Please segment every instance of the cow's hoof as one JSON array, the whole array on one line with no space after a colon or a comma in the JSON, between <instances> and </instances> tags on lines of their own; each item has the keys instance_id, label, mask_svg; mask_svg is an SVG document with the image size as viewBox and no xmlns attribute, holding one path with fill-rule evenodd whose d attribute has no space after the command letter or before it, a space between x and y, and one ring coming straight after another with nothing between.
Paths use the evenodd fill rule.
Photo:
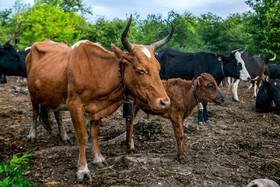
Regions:
<instances>
[{"instance_id":1,"label":"cow's hoof","mask_svg":"<svg viewBox=\"0 0 280 187\"><path fill-rule=\"evenodd\" d=\"M186 164L187 163L187 159L184 157L182 158L178 158L180 164Z\"/></svg>"},{"instance_id":2,"label":"cow's hoof","mask_svg":"<svg viewBox=\"0 0 280 187\"><path fill-rule=\"evenodd\" d=\"M80 170L76 173L77 175L77 177L78 181L82 182L85 178L85 175L87 177L89 181L92 181L92 177L89 170L88 169L86 170Z\"/></svg>"},{"instance_id":3,"label":"cow's hoof","mask_svg":"<svg viewBox=\"0 0 280 187\"><path fill-rule=\"evenodd\" d=\"M62 140L62 142L66 145L73 145L72 141L69 139L65 139L67 140Z\"/></svg>"},{"instance_id":4,"label":"cow's hoof","mask_svg":"<svg viewBox=\"0 0 280 187\"><path fill-rule=\"evenodd\" d=\"M36 135L32 133L29 133L27 136L27 142L35 143L36 141Z\"/></svg>"},{"instance_id":5,"label":"cow's hoof","mask_svg":"<svg viewBox=\"0 0 280 187\"><path fill-rule=\"evenodd\" d=\"M133 149L129 150L126 152L129 154L134 154L135 152L135 150Z\"/></svg>"},{"instance_id":6,"label":"cow's hoof","mask_svg":"<svg viewBox=\"0 0 280 187\"><path fill-rule=\"evenodd\" d=\"M208 119L204 121L206 122L204 123L208 123L208 124L212 122Z\"/></svg>"},{"instance_id":7,"label":"cow's hoof","mask_svg":"<svg viewBox=\"0 0 280 187\"><path fill-rule=\"evenodd\" d=\"M66 136L64 135L65 136L61 137L62 142L66 145L73 145L73 143L67 134Z\"/></svg>"},{"instance_id":8,"label":"cow's hoof","mask_svg":"<svg viewBox=\"0 0 280 187\"><path fill-rule=\"evenodd\" d=\"M204 124L205 123L201 121L197 123L200 125L203 126Z\"/></svg>"},{"instance_id":9,"label":"cow's hoof","mask_svg":"<svg viewBox=\"0 0 280 187\"><path fill-rule=\"evenodd\" d=\"M31 138L27 137L27 142L35 143L36 142L36 138Z\"/></svg>"},{"instance_id":10,"label":"cow's hoof","mask_svg":"<svg viewBox=\"0 0 280 187\"><path fill-rule=\"evenodd\" d=\"M102 168L108 166L108 164L105 159L106 158L101 157L103 158L99 158L97 159L95 158L92 162L93 164L97 166Z\"/></svg>"}]
</instances>

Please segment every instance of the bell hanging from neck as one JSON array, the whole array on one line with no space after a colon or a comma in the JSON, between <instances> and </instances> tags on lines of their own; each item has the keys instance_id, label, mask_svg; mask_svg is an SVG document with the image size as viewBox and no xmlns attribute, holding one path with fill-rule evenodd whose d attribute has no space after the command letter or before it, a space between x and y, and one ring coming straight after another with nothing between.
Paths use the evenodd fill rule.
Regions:
<instances>
[{"instance_id":1,"label":"bell hanging from neck","mask_svg":"<svg viewBox=\"0 0 280 187\"><path fill-rule=\"evenodd\" d=\"M133 117L133 101L129 99L125 99L124 103L123 104L123 118L130 119L134 118Z\"/></svg>"}]
</instances>

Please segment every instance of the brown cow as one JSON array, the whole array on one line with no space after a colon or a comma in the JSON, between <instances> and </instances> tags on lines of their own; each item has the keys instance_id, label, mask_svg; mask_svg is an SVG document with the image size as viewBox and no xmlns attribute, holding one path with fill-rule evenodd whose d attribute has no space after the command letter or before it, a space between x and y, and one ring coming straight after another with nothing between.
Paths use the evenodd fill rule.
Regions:
<instances>
[{"instance_id":1,"label":"brown cow","mask_svg":"<svg viewBox=\"0 0 280 187\"><path fill-rule=\"evenodd\" d=\"M210 74L206 73L202 73L201 75L196 78L192 85L192 81L188 81L178 78L174 79L170 79L162 82L168 95L171 101L171 104L169 109L163 112L155 112L150 110L147 105L138 100L135 101L134 108L134 118L130 120L126 120L127 128L127 145L130 152L134 150L133 133L133 121L137 114L140 109L149 114L153 114L162 116L171 120L178 148L177 153L178 158L180 162L185 161L185 156L182 142L184 133L183 130L183 125L184 119L190 115L195 107L199 101L211 102L215 103L220 104L224 101L224 97L220 92L216 82L214 78Z\"/></svg>"},{"instance_id":2,"label":"brown cow","mask_svg":"<svg viewBox=\"0 0 280 187\"><path fill-rule=\"evenodd\" d=\"M131 16L129 21L121 36L122 43L129 52L124 52L112 44L112 52L105 50L104 48L89 41L81 41L77 43L70 48L64 45L50 41L38 42L32 45L31 51L26 60L28 79L28 85L33 107L33 122L32 126L36 126L39 105L50 109L59 110L66 107L70 112L80 150L78 164L78 170L77 174L78 180L83 180L85 175L92 179L88 167L85 152L88 136L84 123L84 114L86 113L91 122L90 128L93 141L92 146L94 162L101 163L106 161L99 150L97 137L100 125L97 121L111 114L121 105L124 100L123 92L128 93L131 97L135 97L148 105L152 111L157 111L166 110L170 104L170 100L165 91L159 76L160 65L154 56L154 51L161 47L170 40L174 30L172 24L172 29L169 35L165 38L149 46L132 44L127 39L127 34L132 18ZM119 70L121 76L121 80L119 76Z\"/></svg>"}]
</instances>

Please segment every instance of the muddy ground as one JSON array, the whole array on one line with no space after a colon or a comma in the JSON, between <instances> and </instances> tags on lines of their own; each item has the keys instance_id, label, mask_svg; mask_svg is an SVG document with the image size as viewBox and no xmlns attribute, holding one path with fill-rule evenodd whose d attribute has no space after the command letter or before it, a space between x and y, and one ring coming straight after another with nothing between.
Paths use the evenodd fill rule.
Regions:
<instances>
[{"instance_id":1,"label":"muddy ground","mask_svg":"<svg viewBox=\"0 0 280 187\"><path fill-rule=\"evenodd\" d=\"M100 149L110 166L103 168L96 167L92 164L88 165L93 177L93 182L86 181L81 183L76 180L77 163L79 151L75 135L68 112L64 112L64 123L68 134L74 142L73 146L64 145L59 138L56 124L52 136L42 126L38 126L38 135L37 142L33 144L26 141L32 117L31 104L26 86L16 82L16 77L8 77L9 84L0 86L0 161L8 162L12 157L13 153L20 156L26 153L32 153L37 154L30 160L35 166L27 169L25 175L28 180L32 180L36 186L245 186L254 179L261 178L269 178L280 184L280 116L273 114L259 114L255 112L255 99L251 97L253 91L247 89L248 83L241 83L239 89L240 103L232 101L230 92L225 88L220 88L226 100L225 104L219 105L209 104L209 115L212 123L204 126L197 125L197 109L195 108L190 118L185 119L184 149L187 159L186 164L180 164L176 158L176 144L171 123L166 119L156 116L151 116L147 121L147 115L140 112L135 122L134 139L136 150L135 154L128 154L125 142L122 138L114 144L110 143L112 139L122 135L125 131L125 121L122 117L120 109L111 116L103 120L100 132ZM92 140L88 141L87 156L88 164L92 161L90 144Z\"/></svg>"}]
</instances>

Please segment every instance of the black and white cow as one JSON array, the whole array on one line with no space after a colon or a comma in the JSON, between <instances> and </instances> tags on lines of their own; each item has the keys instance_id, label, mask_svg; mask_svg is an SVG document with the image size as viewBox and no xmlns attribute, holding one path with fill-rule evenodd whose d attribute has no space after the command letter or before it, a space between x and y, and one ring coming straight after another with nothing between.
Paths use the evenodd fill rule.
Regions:
<instances>
[{"instance_id":1,"label":"black and white cow","mask_svg":"<svg viewBox=\"0 0 280 187\"><path fill-rule=\"evenodd\" d=\"M245 68L247 69L249 74L251 78L251 83L253 87L253 97L256 97L258 88L259 88L261 81L264 77L264 74L269 74L269 65L268 67L269 61L275 60L275 57L271 59L266 59L264 60L262 59L258 56L252 56L250 55L246 52L241 52L237 51L235 54L237 60L243 63L241 64L245 64ZM238 97L238 92L237 94L238 87L240 80L235 80L230 84L233 97L234 100L236 101L240 101Z\"/></svg>"},{"instance_id":2,"label":"black and white cow","mask_svg":"<svg viewBox=\"0 0 280 187\"><path fill-rule=\"evenodd\" d=\"M12 39L10 39L2 46L0 46L0 68L1 82L2 84L7 82L5 76L16 76L27 77L25 62L25 58L28 53L29 53L30 49L26 51L22 51L18 52L14 46L10 44L10 40Z\"/></svg>"},{"instance_id":3,"label":"black and white cow","mask_svg":"<svg viewBox=\"0 0 280 187\"><path fill-rule=\"evenodd\" d=\"M264 80L262 81L262 85L259 89L259 91L256 98L256 112L262 113L266 113L273 112L279 115L280 115L280 79L270 79L269 82L268 82Z\"/></svg>"},{"instance_id":4,"label":"black and white cow","mask_svg":"<svg viewBox=\"0 0 280 187\"><path fill-rule=\"evenodd\" d=\"M228 56L216 55L212 53L201 52L195 53L185 53L175 49L166 48L159 52L156 57L159 62L161 66L160 75L161 79L180 78L188 80L192 80L198 76L202 73L207 73L211 74L219 86L224 77L233 77L237 79L249 80L251 78L248 76L244 76L241 73L242 68L242 64L236 60L235 55L234 57L236 51L234 51ZM200 102L198 106L199 110L198 119L199 124L203 125L204 122L209 123L210 121L207 115L207 103L203 101L203 108Z\"/></svg>"}]
</instances>

